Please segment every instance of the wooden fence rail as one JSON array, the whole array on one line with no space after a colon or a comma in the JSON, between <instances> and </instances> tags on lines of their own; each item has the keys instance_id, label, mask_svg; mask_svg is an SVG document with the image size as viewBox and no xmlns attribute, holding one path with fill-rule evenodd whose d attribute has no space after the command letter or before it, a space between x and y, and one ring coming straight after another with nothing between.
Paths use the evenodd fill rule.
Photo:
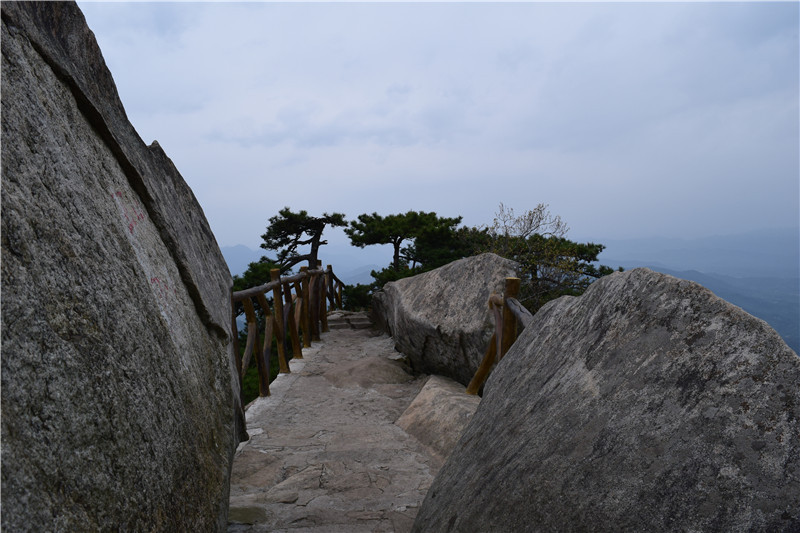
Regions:
<instances>
[{"instance_id":1,"label":"wooden fence rail","mask_svg":"<svg viewBox=\"0 0 800 533\"><path fill-rule=\"evenodd\" d=\"M494 316L495 322L495 331L491 339L485 355L479 367L465 391L469 394L476 395L488 376L495 362L500 360L507 352L515 341L518 335L518 321L525 329L532 319L532 315L516 298L519 293L521 280L518 278L510 277L505 280L504 295L493 294L489 297L488 304Z\"/></svg>"},{"instance_id":2,"label":"wooden fence rail","mask_svg":"<svg viewBox=\"0 0 800 533\"><path fill-rule=\"evenodd\" d=\"M254 356L259 378L259 396L269 396L271 346L274 337L276 341L279 373L290 373L287 356L287 335L291 346L292 358L302 359L302 347L311 347L311 342L320 340L320 333L328 331L327 316L329 300L331 308L342 308L342 292L343 284L328 265L327 270L302 268L300 273L282 278L278 269L271 270L271 282L232 293L232 333L240 387L242 391L242 378ZM247 323L247 339L244 352L240 359L236 313L236 303L242 303ZM264 315L263 342L258 330L258 321L253 299ZM272 293L272 306L267 299L267 293Z\"/></svg>"}]
</instances>

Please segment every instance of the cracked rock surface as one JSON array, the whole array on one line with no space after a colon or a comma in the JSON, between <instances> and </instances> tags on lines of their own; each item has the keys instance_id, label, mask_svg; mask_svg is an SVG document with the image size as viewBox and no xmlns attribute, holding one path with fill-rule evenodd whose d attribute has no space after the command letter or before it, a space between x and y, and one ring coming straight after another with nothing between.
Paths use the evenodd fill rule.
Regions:
<instances>
[{"instance_id":1,"label":"cracked rock surface","mask_svg":"<svg viewBox=\"0 0 800 533\"><path fill-rule=\"evenodd\" d=\"M336 532L409 531L422 501L442 463L439 456L395 424L425 384L427 376L415 378L397 358L392 338L364 329L342 329L323 334L322 341L303 351L304 359L290 361L292 373L280 375L271 385L272 396L254 401L247 411L247 424L251 439L239 446L233 467L228 531L232 533L295 531Z\"/></svg>"}]
</instances>

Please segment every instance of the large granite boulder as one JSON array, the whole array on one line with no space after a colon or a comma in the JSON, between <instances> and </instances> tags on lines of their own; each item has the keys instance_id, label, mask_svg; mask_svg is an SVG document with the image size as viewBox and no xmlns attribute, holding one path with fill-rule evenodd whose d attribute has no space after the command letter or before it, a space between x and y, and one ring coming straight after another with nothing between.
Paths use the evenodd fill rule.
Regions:
<instances>
[{"instance_id":1,"label":"large granite boulder","mask_svg":"<svg viewBox=\"0 0 800 533\"><path fill-rule=\"evenodd\" d=\"M373 295L373 319L395 339L397 350L406 355L415 371L447 376L467 386L474 375L484 355L494 329L494 321L487 304L490 294L503 292L505 277L516 277L516 262L488 253L459 260L429 272L385 284L383 291Z\"/></svg>"},{"instance_id":2,"label":"large granite boulder","mask_svg":"<svg viewBox=\"0 0 800 533\"><path fill-rule=\"evenodd\" d=\"M231 341L230 304L231 277L203 213L189 187L157 144L145 146L129 122L92 33L75 3L2 3L2 530L6 531L218 531L226 529L230 468L237 443L245 436Z\"/></svg>"},{"instance_id":3,"label":"large granite boulder","mask_svg":"<svg viewBox=\"0 0 800 533\"><path fill-rule=\"evenodd\" d=\"M428 493L415 522L415 531L799 531L800 521L800 359L767 324L720 299L701 286L642 268L600 279L580 297L564 297L543 306L490 377L480 406Z\"/></svg>"}]
</instances>

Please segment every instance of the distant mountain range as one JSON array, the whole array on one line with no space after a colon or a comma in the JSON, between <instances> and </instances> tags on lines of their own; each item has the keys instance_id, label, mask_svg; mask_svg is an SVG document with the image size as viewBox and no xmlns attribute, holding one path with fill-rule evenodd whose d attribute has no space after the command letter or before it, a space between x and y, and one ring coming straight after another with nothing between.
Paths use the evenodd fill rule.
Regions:
<instances>
[{"instance_id":1,"label":"distant mountain range","mask_svg":"<svg viewBox=\"0 0 800 533\"><path fill-rule=\"evenodd\" d=\"M621 266L627 269L644 266L660 272L699 283L719 296L770 324L795 352L800 352L800 228L783 228L770 230L760 230L742 234L688 239L666 239L660 238L600 241L607 246L599 258L601 263L613 267Z\"/></svg>"},{"instance_id":2,"label":"distant mountain range","mask_svg":"<svg viewBox=\"0 0 800 533\"><path fill-rule=\"evenodd\" d=\"M258 261L265 253L259 250L254 250L242 244L231 246L224 246L220 248L223 255L228 265L231 275L241 275L247 270L249 263Z\"/></svg>"},{"instance_id":3,"label":"distant mountain range","mask_svg":"<svg viewBox=\"0 0 800 533\"><path fill-rule=\"evenodd\" d=\"M638 266L651 265L681 271L711 272L736 277L768 277L791 278L800 276L800 228L781 228L777 229L753 231L748 233L711 237L678 239L674 238L659 238L616 240L596 240L607 247L599 256L600 263L614 267L620 262L627 264L638 263Z\"/></svg>"},{"instance_id":4,"label":"distant mountain range","mask_svg":"<svg viewBox=\"0 0 800 533\"><path fill-rule=\"evenodd\" d=\"M594 239L607 246L598 262L615 268L621 266L626 269L644 266L656 271L699 283L719 296L770 324L795 352L800 352L800 228L786 228L715 237L676 239L659 238L616 240ZM384 250L358 249L348 246L329 246L320 256L327 263L333 264L337 276L347 284L367 283L371 281L370 271L388 265L389 259ZM264 252L242 245L221 247L232 274L242 274L250 262L258 261Z\"/></svg>"}]
</instances>

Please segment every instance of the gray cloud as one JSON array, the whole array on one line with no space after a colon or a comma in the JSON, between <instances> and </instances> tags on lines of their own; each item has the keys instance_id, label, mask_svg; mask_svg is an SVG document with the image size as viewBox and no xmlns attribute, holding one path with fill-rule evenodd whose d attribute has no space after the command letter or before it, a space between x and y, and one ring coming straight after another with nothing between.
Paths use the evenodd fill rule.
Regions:
<instances>
[{"instance_id":1,"label":"gray cloud","mask_svg":"<svg viewBox=\"0 0 800 533\"><path fill-rule=\"evenodd\" d=\"M723 233L741 228L798 225L798 4L742 4L617 4L107 4L81 3L114 75L130 117L145 140L159 139L199 197L221 244L256 243L267 218L286 204L294 183L305 183L327 191L294 207L312 211L383 212L425 208L451 216L462 213L469 224L488 223L500 200L519 210L544 202L568 221L574 232L597 241L620 236ZM254 203L231 218L230 205Z\"/></svg>"}]
</instances>

